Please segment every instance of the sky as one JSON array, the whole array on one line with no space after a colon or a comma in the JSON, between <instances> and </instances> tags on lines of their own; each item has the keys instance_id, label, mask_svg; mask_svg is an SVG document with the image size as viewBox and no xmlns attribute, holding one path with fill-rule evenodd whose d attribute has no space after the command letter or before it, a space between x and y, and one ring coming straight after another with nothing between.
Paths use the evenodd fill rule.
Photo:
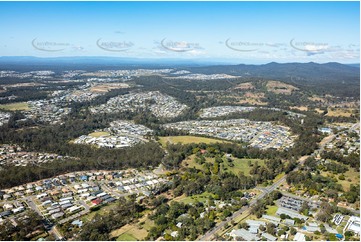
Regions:
<instances>
[{"instance_id":1,"label":"sky","mask_svg":"<svg viewBox=\"0 0 361 242\"><path fill-rule=\"evenodd\" d=\"M49 57L74 56L98 56L144 58L167 58L223 60L234 60L245 63L290 62L308 62L312 61L322 63L328 62L359 63L360 55L360 2L0 2L0 56L26 56Z\"/></svg>"}]
</instances>

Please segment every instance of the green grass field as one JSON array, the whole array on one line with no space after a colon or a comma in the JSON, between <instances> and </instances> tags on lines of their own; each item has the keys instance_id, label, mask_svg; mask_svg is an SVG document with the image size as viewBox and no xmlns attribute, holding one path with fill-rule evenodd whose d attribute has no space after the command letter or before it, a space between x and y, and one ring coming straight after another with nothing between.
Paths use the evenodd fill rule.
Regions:
<instances>
[{"instance_id":1,"label":"green grass field","mask_svg":"<svg viewBox=\"0 0 361 242\"><path fill-rule=\"evenodd\" d=\"M124 233L118 237L117 240L118 241L137 241L137 239L130 234L128 233Z\"/></svg>"},{"instance_id":2,"label":"green grass field","mask_svg":"<svg viewBox=\"0 0 361 242\"><path fill-rule=\"evenodd\" d=\"M344 173L344 175L346 179L344 180L338 180L337 184L338 183L341 184L345 191L349 191L350 185L353 184L353 185L360 184L360 173L356 171L355 170L355 169L348 166L349 170ZM338 177L337 175L336 177Z\"/></svg>"},{"instance_id":3,"label":"green grass field","mask_svg":"<svg viewBox=\"0 0 361 242\"><path fill-rule=\"evenodd\" d=\"M195 203L196 201L201 202L206 202L208 200L209 196L214 196L214 194L207 192L203 192L205 193L197 194L199 195L187 196L183 195L172 200L174 201L181 202L186 204Z\"/></svg>"},{"instance_id":4,"label":"green grass field","mask_svg":"<svg viewBox=\"0 0 361 242\"><path fill-rule=\"evenodd\" d=\"M110 233L110 237L112 238L116 238L116 240L121 241L137 241L135 240L141 241L145 239L145 238L148 234L149 229L154 226L154 222L147 217L147 214L150 212L145 212L143 215L136 224L132 223L133 224L127 224L119 228L114 230Z\"/></svg>"},{"instance_id":5,"label":"green grass field","mask_svg":"<svg viewBox=\"0 0 361 242\"><path fill-rule=\"evenodd\" d=\"M227 142L229 141L225 141L216 139L202 137L192 136L167 136L163 137L159 137L160 139L159 143L163 146L164 148L167 142L174 143L180 143L184 144L195 143L204 143L208 144L213 143L218 143Z\"/></svg>"},{"instance_id":6,"label":"green grass field","mask_svg":"<svg viewBox=\"0 0 361 242\"><path fill-rule=\"evenodd\" d=\"M0 105L0 109L12 111L17 111L17 110L21 111L25 111L30 110L30 109L27 103L25 102L20 102L18 103L13 103Z\"/></svg>"},{"instance_id":7,"label":"green grass field","mask_svg":"<svg viewBox=\"0 0 361 242\"><path fill-rule=\"evenodd\" d=\"M103 205L99 210L91 212L83 216L82 217L82 221L87 222L91 221L94 217L96 214L103 215L110 211L114 209L117 205L116 203L110 203L112 204Z\"/></svg>"},{"instance_id":8,"label":"green grass field","mask_svg":"<svg viewBox=\"0 0 361 242\"><path fill-rule=\"evenodd\" d=\"M257 161L259 166L264 166L264 160L258 159L251 159L245 158L241 159L237 158L233 158L233 162L224 161L221 166L224 165L224 168L222 170L223 172L227 171L231 172L235 174L239 174L239 172L243 172L245 176L246 175L249 175L249 173L252 168L255 164ZM229 166L230 163L233 163L234 165L233 167ZM250 161L251 167L249 164Z\"/></svg>"},{"instance_id":9,"label":"green grass field","mask_svg":"<svg viewBox=\"0 0 361 242\"><path fill-rule=\"evenodd\" d=\"M347 166L349 170L342 174L345 176L345 180L340 180L338 179L340 174L333 174L330 172L324 172L326 171L321 172L321 175L326 176L332 177L333 176L337 178L337 183L341 185L345 191L349 191L350 187L351 184L355 185L360 183L360 173L358 172L353 168L347 165L345 166Z\"/></svg>"},{"instance_id":10,"label":"green grass field","mask_svg":"<svg viewBox=\"0 0 361 242\"><path fill-rule=\"evenodd\" d=\"M243 174L245 175L249 175L249 173L252 168L255 164L257 161L259 166L264 166L264 160L258 159L254 159L242 158L244 159L236 158L232 158L233 162L228 162L224 157L224 162L220 165L222 173L223 172L231 172L237 175L241 172L245 173ZM192 155L188 157L182 162L183 166L190 168L195 168L204 171L205 167L199 163L195 162L195 155ZM206 158L206 162L213 164L214 162L214 158ZM232 168L231 163L233 163L233 167ZM249 164L250 161L251 167Z\"/></svg>"},{"instance_id":11,"label":"green grass field","mask_svg":"<svg viewBox=\"0 0 361 242\"><path fill-rule=\"evenodd\" d=\"M276 212L277 212L278 208L277 206L268 206L266 211L267 215L274 216L275 216Z\"/></svg>"},{"instance_id":12,"label":"green grass field","mask_svg":"<svg viewBox=\"0 0 361 242\"><path fill-rule=\"evenodd\" d=\"M95 137L106 136L111 135L107 132L92 132L94 133L90 133L89 136Z\"/></svg>"},{"instance_id":13,"label":"green grass field","mask_svg":"<svg viewBox=\"0 0 361 242\"><path fill-rule=\"evenodd\" d=\"M194 159L196 155L194 154L188 157L183 161L182 162L183 166L190 168L195 168L201 170L205 169L204 168L203 165L196 163Z\"/></svg>"},{"instance_id":14,"label":"green grass field","mask_svg":"<svg viewBox=\"0 0 361 242\"><path fill-rule=\"evenodd\" d=\"M144 222L145 223L141 225L142 228L148 231L151 230L149 229L155 225L154 221L147 218Z\"/></svg>"}]
</instances>

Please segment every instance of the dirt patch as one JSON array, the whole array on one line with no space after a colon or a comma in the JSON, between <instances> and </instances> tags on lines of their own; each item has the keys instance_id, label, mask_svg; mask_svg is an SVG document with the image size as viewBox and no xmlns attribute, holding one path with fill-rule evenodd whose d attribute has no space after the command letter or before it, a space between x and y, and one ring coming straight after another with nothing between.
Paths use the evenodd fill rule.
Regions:
<instances>
[{"instance_id":1,"label":"dirt patch","mask_svg":"<svg viewBox=\"0 0 361 242\"><path fill-rule=\"evenodd\" d=\"M308 111L308 107L304 106L292 106L294 107L290 107L290 109L304 111Z\"/></svg>"},{"instance_id":2,"label":"dirt patch","mask_svg":"<svg viewBox=\"0 0 361 242\"><path fill-rule=\"evenodd\" d=\"M105 93L110 91L114 89L128 88L129 86L129 84L123 83L109 83L107 84L102 84L94 86L90 88L90 91L94 93Z\"/></svg>"},{"instance_id":3,"label":"dirt patch","mask_svg":"<svg viewBox=\"0 0 361 242\"><path fill-rule=\"evenodd\" d=\"M332 108L328 108L328 114L327 112L326 116L339 117L349 117L354 113L354 109L350 108L336 108L330 107Z\"/></svg>"},{"instance_id":4,"label":"dirt patch","mask_svg":"<svg viewBox=\"0 0 361 242\"><path fill-rule=\"evenodd\" d=\"M248 83L242 83L238 85L235 87L233 88L236 90L250 90L255 88L253 84L250 82L246 82Z\"/></svg>"},{"instance_id":5,"label":"dirt patch","mask_svg":"<svg viewBox=\"0 0 361 242\"><path fill-rule=\"evenodd\" d=\"M313 97L309 97L308 99L314 102L319 102L324 103L328 101L324 98L317 96L311 96Z\"/></svg>"},{"instance_id":6,"label":"dirt patch","mask_svg":"<svg viewBox=\"0 0 361 242\"><path fill-rule=\"evenodd\" d=\"M324 110L318 109L320 108L315 108L315 111L320 114L324 113Z\"/></svg>"}]
</instances>

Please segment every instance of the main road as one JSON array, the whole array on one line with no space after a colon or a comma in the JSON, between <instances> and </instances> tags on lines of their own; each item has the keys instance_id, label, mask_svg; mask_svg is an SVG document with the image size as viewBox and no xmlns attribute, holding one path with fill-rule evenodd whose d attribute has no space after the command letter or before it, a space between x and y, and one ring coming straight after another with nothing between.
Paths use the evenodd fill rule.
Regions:
<instances>
[{"instance_id":1,"label":"main road","mask_svg":"<svg viewBox=\"0 0 361 242\"><path fill-rule=\"evenodd\" d=\"M254 205L261 199L279 187L286 179L287 175L285 175L282 177L276 182L270 186L262 190L262 193L260 194L250 202L248 206L243 207L232 215L225 220L227 221L223 221L218 225L211 230L209 231L203 236L198 240L203 241L210 241L213 236L218 232L229 222L244 213L249 213L251 210L253 205Z\"/></svg>"}]
</instances>

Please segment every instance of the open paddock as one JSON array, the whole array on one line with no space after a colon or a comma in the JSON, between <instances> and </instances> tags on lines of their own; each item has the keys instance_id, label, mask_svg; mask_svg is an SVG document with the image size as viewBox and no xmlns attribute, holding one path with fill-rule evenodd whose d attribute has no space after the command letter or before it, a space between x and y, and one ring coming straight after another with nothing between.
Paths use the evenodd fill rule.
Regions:
<instances>
[{"instance_id":1,"label":"open paddock","mask_svg":"<svg viewBox=\"0 0 361 242\"><path fill-rule=\"evenodd\" d=\"M30 110L29 105L28 107L28 103L24 102L20 102L18 103L14 103L4 104L0 105L0 109L11 111L26 111Z\"/></svg>"},{"instance_id":2,"label":"open paddock","mask_svg":"<svg viewBox=\"0 0 361 242\"><path fill-rule=\"evenodd\" d=\"M204 143L208 144L213 143L223 143L227 142L227 141L210 138L194 136L166 136L164 137L160 137L159 136L161 145L164 147L166 146L167 142L175 144L178 143L186 144L195 143Z\"/></svg>"}]
</instances>

